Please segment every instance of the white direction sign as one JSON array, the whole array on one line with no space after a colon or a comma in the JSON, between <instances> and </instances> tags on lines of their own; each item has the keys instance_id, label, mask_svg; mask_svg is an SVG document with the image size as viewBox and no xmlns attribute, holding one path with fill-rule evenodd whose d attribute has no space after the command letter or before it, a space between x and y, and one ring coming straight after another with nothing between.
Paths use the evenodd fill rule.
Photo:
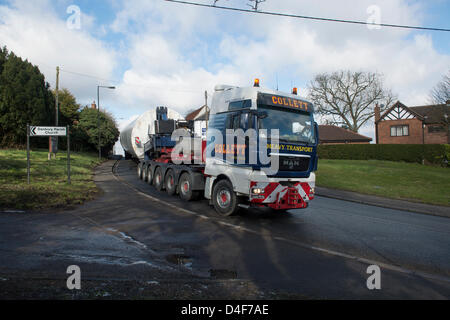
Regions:
<instances>
[{"instance_id":1,"label":"white direction sign","mask_svg":"<svg viewBox=\"0 0 450 320\"><path fill-rule=\"evenodd\" d=\"M30 129L30 136L42 136L67 136L67 128L65 127L39 127L31 126Z\"/></svg>"}]
</instances>

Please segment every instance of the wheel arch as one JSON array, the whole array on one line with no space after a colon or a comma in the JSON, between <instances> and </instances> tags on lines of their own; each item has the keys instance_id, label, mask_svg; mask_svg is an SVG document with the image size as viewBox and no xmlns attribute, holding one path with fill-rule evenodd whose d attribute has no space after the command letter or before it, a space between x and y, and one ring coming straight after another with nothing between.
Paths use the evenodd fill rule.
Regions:
<instances>
[{"instance_id":1,"label":"wheel arch","mask_svg":"<svg viewBox=\"0 0 450 320\"><path fill-rule=\"evenodd\" d=\"M219 182L223 180L228 180L231 184L234 190L234 185L232 180L226 175L225 174L221 174L217 176L214 181L211 189L211 193L213 192L215 185Z\"/></svg>"}]
</instances>

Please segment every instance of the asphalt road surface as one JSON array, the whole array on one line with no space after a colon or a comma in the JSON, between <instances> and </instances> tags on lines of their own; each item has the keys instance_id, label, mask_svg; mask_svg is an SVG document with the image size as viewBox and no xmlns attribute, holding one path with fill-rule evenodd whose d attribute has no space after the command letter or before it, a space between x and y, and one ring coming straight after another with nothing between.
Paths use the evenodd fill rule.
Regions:
<instances>
[{"instance_id":1,"label":"asphalt road surface","mask_svg":"<svg viewBox=\"0 0 450 320\"><path fill-rule=\"evenodd\" d=\"M61 269L69 263L80 265L86 277L106 279L120 278L145 280L152 285L175 278L194 283L210 279L221 279L221 289L231 283L247 283L246 288L252 292L251 298L281 297L274 293L281 293L295 297L335 299L450 299L450 219L376 207L321 197L317 197L306 210L294 210L284 215L262 210L244 210L240 216L228 218L219 217L206 200L187 203L158 191L136 177L136 166L132 161L118 162L110 161L97 169L95 180L104 193L99 198L69 212L32 214L0 213L0 296L3 283L15 284L21 279L41 274L52 278L58 273L64 279ZM369 290L366 283L369 276L367 269L371 264L381 267L381 290ZM201 298L216 297L242 298L244 291L241 296L232 294L238 289L230 288L219 296L205 289ZM202 288L210 287L219 290L210 283ZM12 293L6 289L4 295Z\"/></svg>"}]
</instances>

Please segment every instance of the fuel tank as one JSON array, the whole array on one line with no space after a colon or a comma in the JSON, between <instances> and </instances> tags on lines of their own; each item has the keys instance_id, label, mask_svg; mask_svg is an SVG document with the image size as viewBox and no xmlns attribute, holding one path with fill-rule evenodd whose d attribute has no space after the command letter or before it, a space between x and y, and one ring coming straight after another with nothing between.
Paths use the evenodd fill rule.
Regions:
<instances>
[{"instance_id":1,"label":"fuel tank","mask_svg":"<svg viewBox=\"0 0 450 320\"><path fill-rule=\"evenodd\" d=\"M150 139L149 135L155 135L155 121L157 118L156 108L147 111L138 118L131 123L121 132L120 137L120 142L124 150L134 158L140 160L144 158L144 146ZM171 109L167 109L167 118L175 120L184 120L184 118L177 112Z\"/></svg>"}]
</instances>

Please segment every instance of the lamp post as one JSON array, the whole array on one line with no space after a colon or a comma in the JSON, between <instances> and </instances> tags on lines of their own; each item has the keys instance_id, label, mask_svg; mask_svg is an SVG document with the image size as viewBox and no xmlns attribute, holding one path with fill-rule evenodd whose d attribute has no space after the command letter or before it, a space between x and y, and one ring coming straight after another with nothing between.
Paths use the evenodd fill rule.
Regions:
<instances>
[{"instance_id":1,"label":"lamp post","mask_svg":"<svg viewBox=\"0 0 450 320\"><path fill-rule=\"evenodd\" d=\"M101 160L101 145L100 140L101 142L100 136L101 138L100 129L100 88L111 89L117 89L113 86L97 86L97 98L98 98L97 102L98 106L97 105L98 110L97 117L98 138L98 144L99 156L99 160Z\"/></svg>"}]
</instances>

